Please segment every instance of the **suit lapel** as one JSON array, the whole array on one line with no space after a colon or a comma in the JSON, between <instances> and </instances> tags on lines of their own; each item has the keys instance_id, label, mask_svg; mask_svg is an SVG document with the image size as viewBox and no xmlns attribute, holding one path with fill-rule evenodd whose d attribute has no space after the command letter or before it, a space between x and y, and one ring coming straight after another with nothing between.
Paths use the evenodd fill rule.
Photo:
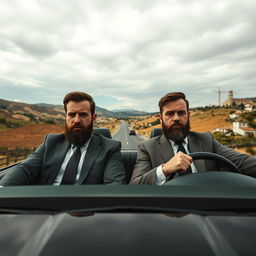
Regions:
<instances>
[{"instance_id":1,"label":"suit lapel","mask_svg":"<svg viewBox=\"0 0 256 256\"><path fill-rule=\"evenodd\" d=\"M193 136L194 135L190 133L188 137L188 145L190 153L197 152L202 152L203 146L202 148L201 142L197 137ZM194 163L198 171L206 171L205 161L203 160L195 160Z\"/></svg>"},{"instance_id":2,"label":"suit lapel","mask_svg":"<svg viewBox=\"0 0 256 256\"><path fill-rule=\"evenodd\" d=\"M163 161L166 162L170 160L174 155L173 149L168 139L163 135L161 135L161 137L159 139L159 144L156 146L158 146L157 150L158 150L162 158L161 160L165 160Z\"/></svg>"},{"instance_id":3,"label":"suit lapel","mask_svg":"<svg viewBox=\"0 0 256 256\"><path fill-rule=\"evenodd\" d=\"M63 140L63 141L57 144L56 145L54 152L58 152L52 156L52 162L51 166L55 168L51 168L49 178L49 183L47 184L53 184L56 177L58 173L63 162L67 152L70 145L66 140Z\"/></svg>"},{"instance_id":4,"label":"suit lapel","mask_svg":"<svg viewBox=\"0 0 256 256\"><path fill-rule=\"evenodd\" d=\"M81 172L79 179L79 184L82 184L88 175L97 157L100 152L101 148L99 145L102 143L99 137L100 136L98 136L94 134L91 140L85 156L82 167Z\"/></svg>"}]
</instances>

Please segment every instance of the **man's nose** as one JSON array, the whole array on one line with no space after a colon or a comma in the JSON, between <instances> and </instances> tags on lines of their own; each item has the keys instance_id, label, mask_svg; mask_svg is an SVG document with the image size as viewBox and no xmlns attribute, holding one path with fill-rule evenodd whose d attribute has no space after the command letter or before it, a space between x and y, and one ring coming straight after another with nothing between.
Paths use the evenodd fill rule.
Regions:
<instances>
[{"instance_id":1,"label":"man's nose","mask_svg":"<svg viewBox=\"0 0 256 256\"><path fill-rule=\"evenodd\" d=\"M175 120L180 120L180 117L177 112L175 112L173 118Z\"/></svg>"},{"instance_id":2,"label":"man's nose","mask_svg":"<svg viewBox=\"0 0 256 256\"><path fill-rule=\"evenodd\" d=\"M76 113L74 120L75 123L80 122L80 118L79 113Z\"/></svg>"}]
</instances>

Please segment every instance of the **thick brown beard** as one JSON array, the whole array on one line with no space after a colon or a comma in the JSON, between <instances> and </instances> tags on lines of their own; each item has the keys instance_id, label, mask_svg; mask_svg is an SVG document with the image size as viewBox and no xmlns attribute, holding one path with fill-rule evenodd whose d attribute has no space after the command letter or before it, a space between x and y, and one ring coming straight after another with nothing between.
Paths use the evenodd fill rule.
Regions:
<instances>
[{"instance_id":1,"label":"thick brown beard","mask_svg":"<svg viewBox=\"0 0 256 256\"><path fill-rule=\"evenodd\" d=\"M93 121L86 127L82 126L83 125L69 127L65 123L65 137L68 142L77 146L81 146L85 144L88 141L92 134L93 130ZM75 127L79 127L82 129L79 131L73 131L73 128Z\"/></svg>"},{"instance_id":2,"label":"thick brown beard","mask_svg":"<svg viewBox=\"0 0 256 256\"><path fill-rule=\"evenodd\" d=\"M187 136L190 130L190 121L188 120L187 124L185 126L180 123L176 123L176 125L180 124L180 127L178 128L169 127L169 129L162 121L162 129L165 136L175 142L183 139Z\"/></svg>"}]
</instances>

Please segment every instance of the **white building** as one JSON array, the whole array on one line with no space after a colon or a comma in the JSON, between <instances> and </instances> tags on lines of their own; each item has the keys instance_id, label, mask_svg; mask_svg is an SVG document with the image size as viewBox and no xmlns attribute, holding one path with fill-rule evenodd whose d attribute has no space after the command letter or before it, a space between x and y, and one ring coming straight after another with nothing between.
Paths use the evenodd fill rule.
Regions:
<instances>
[{"instance_id":1,"label":"white building","mask_svg":"<svg viewBox=\"0 0 256 256\"><path fill-rule=\"evenodd\" d=\"M255 108L253 104L245 104L245 106L244 110L250 112L254 111Z\"/></svg>"},{"instance_id":2,"label":"white building","mask_svg":"<svg viewBox=\"0 0 256 256\"><path fill-rule=\"evenodd\" d=\"M217 128L212 131L213 132L217 132L225 134L227 134L231 132L230 127L219 127L221 128Z\"/></svg>"},{"instance_id":3,"label":"white building","mask_svg":"<svg viewBox=\"0 0 256 256\"><path fill-rule=\"evenodd\" d=\"M232 119L238 118L240 116L238 114L234 113L232 114L231 114L228 116Z\"/></svg>"},{"instance_id":4,"label":"white building","mask_svg":"<svg viewBox=\"0 0 256 256\"><path fill-rule=\"evenodd\" d=\"M223 104L220 105L225 106L231 106L235 105L237 106L241 104L248 104L252 105L254 104L252 100L245 98L234 98L233 96L233 92L232 90L228 92L228 99L221 103Z\"/></svg>"},{"instance_id":5,"label":"white building","mask_svg":"<svg viewBox=\"0 0 256 256\"><path fill-rule=\"evenodd\" d=\"M253 135L255 138L256 136L256 129L254 128L249 127L248 123L240 122L236 121L238 122L233 122L233 131L236 135L237 134L244 136Z\"/></svg>"}]
</instances>

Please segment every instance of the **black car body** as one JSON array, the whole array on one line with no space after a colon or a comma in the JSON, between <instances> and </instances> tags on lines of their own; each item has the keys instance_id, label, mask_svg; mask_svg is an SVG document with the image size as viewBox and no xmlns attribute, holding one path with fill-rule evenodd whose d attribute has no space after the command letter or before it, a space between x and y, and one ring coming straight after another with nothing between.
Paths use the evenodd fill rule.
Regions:
<instances>
[{"instance_id":1,"label":"black car body","mask_svg":"<svg viewBox=\"0 0 256 256\"><path fill-rule=\"evenodd\" d=\"M155 186L118 185L114 186L101 185L81 186L26 186L1 188L0 201L1 213L0 217L1 231L1 255L121 255L181 255L254 255L256 231L256 190L254 178L246 177L247 181L242 185L224 184L220 185L212 184L183 185ZM239 174L228 173L232 175L241 175Z\"/></svg>"}]
</instances>

